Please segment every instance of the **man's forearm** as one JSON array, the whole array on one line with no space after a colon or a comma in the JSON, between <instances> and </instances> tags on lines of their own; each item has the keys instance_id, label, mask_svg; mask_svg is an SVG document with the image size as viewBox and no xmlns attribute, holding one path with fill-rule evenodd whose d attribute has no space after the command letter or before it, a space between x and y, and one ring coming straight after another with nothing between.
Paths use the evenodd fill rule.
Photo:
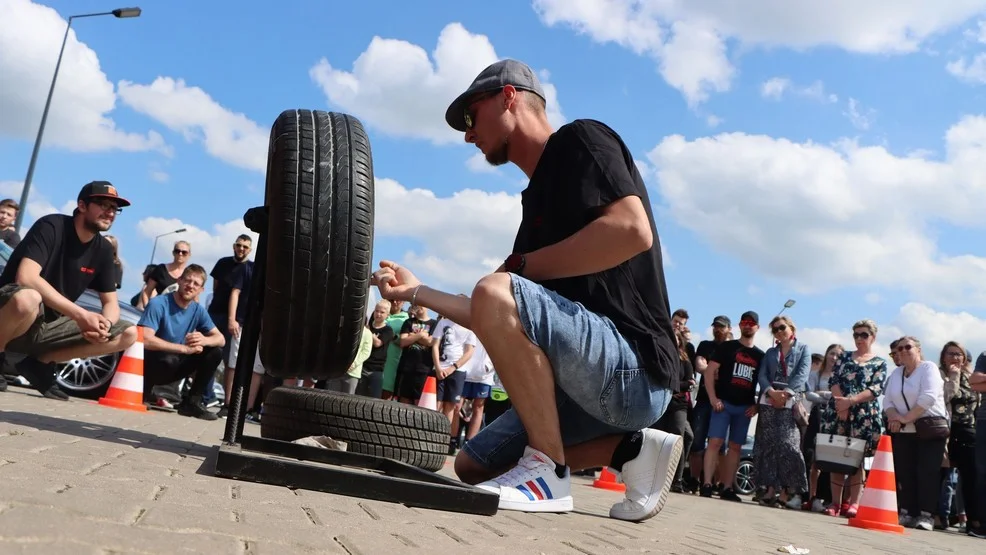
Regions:
<instances>
[{"instance_id":1,"label":"man's forearm","mask_svg":"<svg viewBox=\"0 0 986 555\"><path fill-rule=\"evenodd\" d=\"M421 285L414 299L414 303L432 310L461 325L466 328L471 329L471 298L450 294ZM404 299L410 302L412 299Z\"/></svg>"},{"instance_id":2,"label":"man's forearm","mask_svg":"<svg viewBox=\"0 0 986 555\"><path fill-rule=\"evenodd\" d=\"M103 316L112 323L114 324L118 322L120 318L120 310L118 302L111 302L113 303L104 304L101 311Z\"/></svg>"},{"instance_id":3,"label":"man's forearm","mask_svg":"<svg viewBox=\"0 0 986 555\"><path fill-rule=\"evenodd\" d=\"M613 268L650 248L651 244L633 221L629 221L625 218L604 215L589 223L586 227L558 243L525 254L524 277L536 281L556 279L593 274Z\"/></svg>"},{"instance_id":4,"label":"man's forearm","mask_svg":"<svg viewBox=\"0 0 986 555\"><path fill-rule=\"evenodd\" d=\"M171 353L184 354L186 349L185 345L173 343L169 342L150 334L145 334L144 339L144 345L146 350L151 351L155 351Z\"/></svg>"}]
</instances>

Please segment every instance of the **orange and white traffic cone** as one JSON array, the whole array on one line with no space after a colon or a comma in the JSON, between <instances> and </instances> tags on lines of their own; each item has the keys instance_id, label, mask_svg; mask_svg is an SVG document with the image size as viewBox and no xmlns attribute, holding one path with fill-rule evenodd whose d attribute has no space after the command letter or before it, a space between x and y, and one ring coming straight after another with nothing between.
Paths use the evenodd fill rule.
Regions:
<instances>
[{"instance_id":1,"label":"orange and white traffic cone","mask_svg":"<svg viewBox=\"0 0 986 555\"><path fill-rule=\"evenodd\" d=\"M137 339L124 353L118 365L112 381L105 397L101 397L98 401L99 404L116 408L142 412L146 412L147 408L143 403L143 372L144 349L142 328L137 326Z\"/></svg>"},{"instance_id":2,"label":"orange and white traffic cone","mask_svg":"<svg viewBox=\"0 0 986 555\"><path fill-rule=\"evenodd\" d=\"M899 523L896 489L896 483L892 449L892 438L887 435L882 435L879 442L860 502L859 508L855 517L848 520L850 526L866 529L903 534L905 530Z\"/></svg>"},{"instance_id":3,"label":"orange and white traffic cone","mask_svg":"<svg viewBox=\"0 0 986 555\"><path fill-rule=\"evenodd\" d=\"M624 492L626 488L625 484L618 480L617 475L611 471L608 467L603 467L599 477L593 483L594 487L613 491Z\"/></svg>"},{"instance_id":4,"label":"orange and white traffic cone","mask_svg":"<svg viewBox=\"0 0 986 555\"><path fill-rule=\"evenodd\" d=\"M437 382L435 376L428 376L425 383L423 390L417 404L420 407L426 408L437 411Z\"/></svg>"}]
</instances>

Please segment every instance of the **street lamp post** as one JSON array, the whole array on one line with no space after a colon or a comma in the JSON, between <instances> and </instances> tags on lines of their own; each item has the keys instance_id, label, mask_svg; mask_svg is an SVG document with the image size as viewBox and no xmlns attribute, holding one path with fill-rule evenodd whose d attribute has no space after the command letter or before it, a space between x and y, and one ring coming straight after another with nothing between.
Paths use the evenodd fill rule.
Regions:
<instances>
[{"instance_id":1,"label":"street lamp post","mask_svg":"<svg viewBox=\"0 0 986 555\"><path fill-rule=\"evenodd\" d=\"M20 233L24 214L26 210L30 188L51 103L69 32L73 19L111 15L117 18L132 18L140 16L142 10L138 7L117 9L107 12L74 15L69 17L48 95L40 123L39 129L33 149L26 178L24 183L20 201L20 205L15 222L15 230Z\"/></svg>"},{"instance_id":2,"label":"street lamp post","mask_svg":"<svg viewBox=\"0 0 986 555\"><path fill-rule=\"evenodd\" d=\"M160 238L168 235L184 233L186 230L186 228L182 228L156 236L152 250L151 258L149 264L153 264L153 262L156 250L157 243Z\"/></svg>"},{"instance_id":3,"label":"street lamp post","mask_svg":"<svg viewBox=\"0 0 986 555\"><path fill-rule=\"evenodd\" d=\"M776 316L780 316L784 311L785 310L794 306L796 302L794 299L790 299L786 301L781 310Z\"/></svg>"}]
</instances>

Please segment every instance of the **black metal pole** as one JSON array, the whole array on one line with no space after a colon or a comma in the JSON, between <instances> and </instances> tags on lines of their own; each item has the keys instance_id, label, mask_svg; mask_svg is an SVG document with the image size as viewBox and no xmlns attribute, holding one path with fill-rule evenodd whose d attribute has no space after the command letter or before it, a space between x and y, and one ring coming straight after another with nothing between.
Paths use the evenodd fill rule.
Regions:
<instances>
[{"instance_id":1,"label":"black metal pole","mask_svg":"<svg viewBox=\"0 0 986 555\"><path fill-rule=\"evenodd\" d=\"M247 392L251 381L259 342L261 327L266 270L267 207L249 209L243 218L247 227L258 233L259 238L256 252L246 316L241 335L234 373L234 379L223 442L228 445L237 445L242 438L247 408L248 396Z\"/></svg>"},{"instance_id":2,"label":"black metal pole","mask_svg":"<svg viewBox=\"0 0 986 555\"><path fill-rule=\"evenodd\" d=\"M17 232L20 233L24 215L27 210L28 198L46 123L59 71L72 22L73 17L69 17L66 28L46 102L44 108L39 128L22 191L19 208L14 225Z\"/></svg>"}]
</instances>

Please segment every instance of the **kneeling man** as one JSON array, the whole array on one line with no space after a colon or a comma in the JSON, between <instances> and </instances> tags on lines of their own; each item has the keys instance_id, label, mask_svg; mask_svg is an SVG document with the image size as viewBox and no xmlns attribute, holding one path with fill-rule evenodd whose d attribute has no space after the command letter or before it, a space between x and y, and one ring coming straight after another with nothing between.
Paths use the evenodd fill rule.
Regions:
<instances>
[{"instance_id":1,"label":"kneeling man","mask_svg":"<svg viewBox=\"0 0 986 555\"><path fill-rule=\"evenodd\" d=\"M512 252L498 271L481 279L468 299L424 287L410 271L385 260L373 277L384 299L406 300L431 309L472 330L485 347L514 406L471 439L454 460L459 479L498 494L500 509L551 512L573 511L569 470L608 466L622 473L627 498L610 509L610 517L632 521L648 519L663 509L683 445L682 437L647 428L660 419L677 387L679 368L663 270L660 245L647 192L629 150L614 130L595 120L576 120L553 132L546 117L544 93L532 69L518 61L507 60L488 66L446 112L446 120L495 165L514 162L531 180L522 194L522 218Z\"/></svg>"},{"instance_id":2,"label":"kneeling man","mask_svg":"<svg viewBox=\"0 0 986 555\"><path fill-rule=\"evenodd\" d=\"M16 372L24 377L46 398L68 400L69 396L56 385L55 364L77 358L86 358L124 351L136 340L137 333L132 324L121 320L116 290L113 246L100 234L110 229L117 217L131 203L118 195L116 188L107 181L93 181L79 191L73 215L50 214L39 218L14 250L0 278L0 359L8 352L28 355L16 365ZM101 312L92 312L74 303L89 288L99 294ZM0 375L0 392L6 389L7 383Z\"/></svg>"},{"instance_id":3,"label":"kneeling man","mask_svg":"<svg viewBox=\"0 0 986 555\"><path fill-rule=\"evenodd\" d=\"M207 420L215 420L219 417L206 409L202 402L202 397L222 358L222 348L225 344L224 336L215 325L204 306L195 301L203 289L206 281L206 271L201 265L189 264L179 278L177 291L157 296L150 300L138 324L143 328L145 349L144 364L144 398L149 399L152 386L171 383L187 377L193 377L193 383L188 394L177 407L179 414Z\"/></svg>"}]
</instances>

